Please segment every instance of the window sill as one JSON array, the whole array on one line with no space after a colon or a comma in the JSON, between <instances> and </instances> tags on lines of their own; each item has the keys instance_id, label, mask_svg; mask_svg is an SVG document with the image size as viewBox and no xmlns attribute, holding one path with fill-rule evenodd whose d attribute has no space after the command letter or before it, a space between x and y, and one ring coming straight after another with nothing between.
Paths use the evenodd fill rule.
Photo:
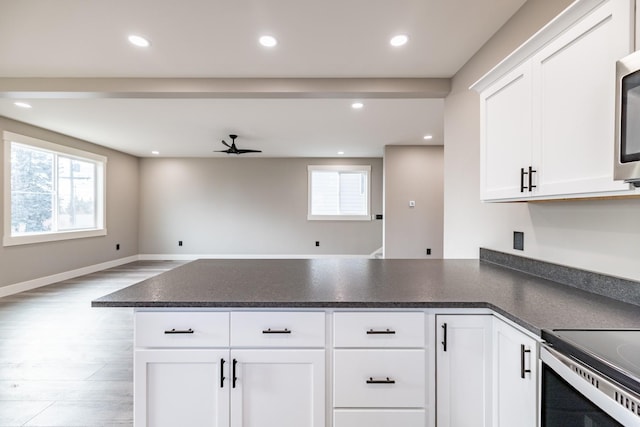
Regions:
<instances>
[{"instance_id":1,"label":"window sill","mask_svg":"<svg viewBox=\"0 0 640 427\"><path fill-rule=\"evenodd\" d=\"M372 219L370 215L308 215L308 220L311 221L371 221Z\"/></svg>"},{"instance_id":2,"label":"window sill","mask_svg":"<svg viewBox=\"0 0 640 427\"><path fill-rule=\"evenodd\" d=\"M30 244L48 242L67 240L83 238L105 236L107 233L106 227L102 229L85 230L38 234L18 236L4 236L3 241L3 246L12 246Z\"/></svg>"}]
</instances>

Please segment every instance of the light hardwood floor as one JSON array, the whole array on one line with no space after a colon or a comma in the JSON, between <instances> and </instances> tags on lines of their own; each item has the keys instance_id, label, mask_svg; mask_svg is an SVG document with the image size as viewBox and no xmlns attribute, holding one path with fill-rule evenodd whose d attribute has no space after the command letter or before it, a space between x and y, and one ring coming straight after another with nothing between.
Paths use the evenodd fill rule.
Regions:
<instances>
[{"instance_id":1,"label":"light hardwood floor","mask_svg":"<svg viewBox=\"0 0 640 427\"><path fill-rule=\"evenodd\" d=\"M21 293L0 298L0 426L132 426L132 414L133 308L91 308L91 300L173 268L183 263L168 261L140 261Z\"/></svg>"}]
</instances>

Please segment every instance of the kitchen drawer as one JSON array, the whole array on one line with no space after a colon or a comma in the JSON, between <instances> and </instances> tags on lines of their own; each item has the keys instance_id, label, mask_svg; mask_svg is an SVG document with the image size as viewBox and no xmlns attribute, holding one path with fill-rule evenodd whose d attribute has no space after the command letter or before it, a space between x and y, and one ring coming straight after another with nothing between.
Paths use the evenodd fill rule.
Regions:
<instances>
[{"instance_id":1,"label":"kitchen drawer","mask_svg":"<svg viewBox=\"0 0 640 427\"><path fill-rule=\"evenodd\" d=\"M334 316L334 347L355 347L378 348L411 347L421 348L425 346L425 315L421 312L336 312Z\"/></svg>"},{"instance_id":2,"label":"kitchen drawer","mask_svg":"<svg viewBox=\"0 0 640 427\"><path fill-rule=\"evenodd\" d=\"M334 350L334 407L366 408L371 407L402 408L424 408L426 392L425 361L425 350L362 349L360 350Z\"/></svg>"},{"instance_id":3,"label":"kitchen drawer","mask_svg":"<svg viewBox=\"0 0 640 427\"><path fill-rule=\"evenodd\" d=\"M135 312L135 347L165 347L169 348L196 347L229 347L229 312Z\"/></svg>"},{"instance_id":4,"label":"kitchen drawer","mask_svg":"<svg viewBox=\"0 0 640 427\"><path fill-rule=\"evenodd\" d=\"M364 426L369 427L424 427L426 424L426 414L425 410L390 409L372 410L356 409L358 410L338 409L334 411L334 427L360 427Z\"/></svg>"},{"instance_id":5,"label":"kitchen drawer","mask_svg":"<svg viewBox=\"0 0 640 427\"><path fill-rule=\"evenodd\" d=\"M325 347L325 312L296 312L270 311L268 312L231 312L231 347Z\"/></svg>"}]
</instances>

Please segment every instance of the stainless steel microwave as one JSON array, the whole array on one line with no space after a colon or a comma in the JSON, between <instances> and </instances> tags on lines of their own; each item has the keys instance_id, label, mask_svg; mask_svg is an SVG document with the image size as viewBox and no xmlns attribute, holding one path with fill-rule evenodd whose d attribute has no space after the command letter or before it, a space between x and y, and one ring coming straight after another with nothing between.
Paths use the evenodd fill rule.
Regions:
<instances>
[{"instance_id":1,"label":"stainless steel microwave","mask_svg":"<svg viewBox=\"0 0 640 427\"><path fill-rule=\"evenodd\" d=\"M614 169L614 179L629 182L640 188L640 51L637 51L616 62L616 123Z\"/></svg>"}]
</instances>

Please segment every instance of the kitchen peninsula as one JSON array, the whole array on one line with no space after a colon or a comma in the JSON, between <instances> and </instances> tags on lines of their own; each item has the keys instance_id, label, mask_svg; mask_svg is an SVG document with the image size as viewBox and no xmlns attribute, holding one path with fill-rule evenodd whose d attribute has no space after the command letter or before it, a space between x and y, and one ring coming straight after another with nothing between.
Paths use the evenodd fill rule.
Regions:
<instances>
[{"instance_id":1,"label":"kitchen peninsula","mask_svg":"<svg viewBox=\"0 0 640 427\"><path fill-rule=\"evenodd\" d=\"M259 426L261 420L277 417L279 426L344 426L373 425L433 426L438 412L438 427L451 424L442 414L458 412L491 420L493 415L492 406L513 407L522 421L522 411L529 412L533 426L537 418L538 346L542 329L573 328L640 328L640 307L487 262L475 260L266 259L238 260L198 260L93 301L93 307L135 307L134 416L137 426L190 425ZM511 350L494 345L513 336L519 364L521 347L528 355L521 367L528 380L521 394L515 387L504 393L495 389L495 375L503 375L492 361ZM455 394L461 388L473 391L477 403ZM464 411L455 410L460 401L468 408Z\"/></svg>"}]
</instances>

